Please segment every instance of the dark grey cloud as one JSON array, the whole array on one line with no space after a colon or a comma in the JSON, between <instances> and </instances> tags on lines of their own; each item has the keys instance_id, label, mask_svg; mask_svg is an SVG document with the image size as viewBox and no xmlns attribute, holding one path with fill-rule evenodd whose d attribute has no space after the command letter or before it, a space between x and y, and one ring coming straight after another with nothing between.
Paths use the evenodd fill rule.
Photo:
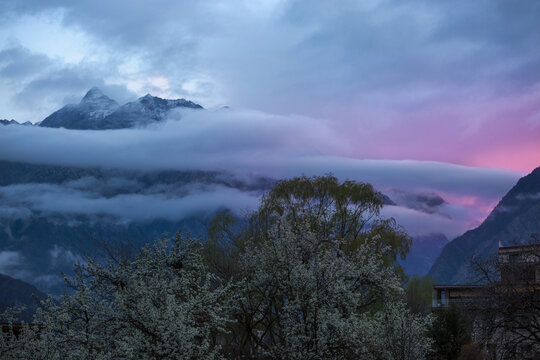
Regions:
<instances>
[{"instance_id":1,"label":"dark grey cloud","mask_svg":"<svg viewBox=\"0 0 540 360\"><path fill-rule=\"evenodd\" d=\"M74 252L56 244L49 250L50 258L50 263L54 266L60 265L64 265L71 266L76 263L83 263L84 261L83 257L75 253Z\"/></svg>"},{"instance_id":2,"label":"dark grey cloud","mask_svg":"<svg viewBox=\"0 0 540 360\"><path fill-rule=\"evenodd\" d=\"M17 278L21 278L25 279L29 278L30 273L27 269L23 255L19 251L3 250L0 253L0 273Z\"/></svg>"},{"instance_id":3,"label":"dark grey cloud","mask_svg":"<svg viewBox=\"0 0 540 360\"><path fill-rule=\"evenodd\" d=\"M285 18L291 26L313 26L317 29L309 39L307 48L315 48L320 45L335 44L334 49L341 51L340 56L356 61L358 66L350 70L382 80L393 78L408 80L457 82L463 85L463 81L476 81L503 64L520 66L510 62L514 59L538 59L540 52L537 48L529 46L540 41L538 18L540 7L536 1L522 1L518 3L510 3L506 1L456 1L449 3L420 0L407 2L383 1L366 2L348 1L341 2L340 6L324 1L313 1L308 8L302 1L290 1ZM516 69L512 66L497 69L497 74L489 74L490 80L495 75L505 76ZM388 71L386 76L380 73L381 67ZM362 57L367 57L367 61L358 61Z\"/></svg>"},{"instance_id":4,"label":"dark grey cloud","mask_svg":"<svg viewBox=\"0 0 540 360\"><path fill-rule=\"evenodd\" d=\"M34 216L50 217L56 215L62 216L68 224L76 225L80 223L71 219L72 215L83 215L92 218L124 223L133 221L144 222L159 219L177 221L195 215L207 215L227 208L240 216L257 208L261 193L253 193L217 185L183 187L175 193L167 191L144 193L129 193L106 197L101 196L88 190L73 190L69 185L27 184L4 187L0 187L0 195L3 200L15 208L23 208L32 212ZM478 219L486 215L478 211L459 205L446 203L435 210L429 212L404 205L386 206L381 213L386 217L393 217L412 235L426 234L435 232L444 233L447 237L452 238L479 224ZM50 251L54 261L71 261L77 255L55 248Z\"/></svg>"},{"instance_id":5,"label":"dark grey cloud","mask_svg":"<svg viewBox=\"0 0 540 360\"><path fill-rule=\"evenodd\" d=\"M153 46L165 46L178 45L184 37L194 37L197 33L204 34L216 29L218 22L208 16L213 12L219 12L219 7L214 4L206 4L188 1L175 1L159 0L151 2L136 0L127 2L98 0L91 2L73 2L68 0L38 1L5 1L6 6L4 10L5 18L12 19L19 14L36 14L59 9L63 11L63 21L66 26L72 26L81 28L90 34L118 46L130 47ZM207 16L203 16L207 10ZM172 38L176 40L171 43Z\"/></svg>"},{"instance_id":6,"label":"dark grey cloud","mask_svg":"<svg viewBox=\"0 0 540 360\"><path fill-rule=\"evenodd\" d=\"M286 28L292 40L283 40L284 45L277 47L287 67L271 67L257 74L257 68L244 64L246 75L265 84L261 90L264 94L257 102L257 107L267 109L283 106L289 111L301 108L313 115L336 116L340 109L342 116L356 115L366 117L370 115L366 109L381 108L411 111L411 107L424 107L428 104L462 103L472 96L493 97L495 92L504 91L519 84L520 91L526 91L539 80L538 70L530 71L540 61L540 52L534 44L540 41L538 5L534 2L521 2L509 15L502 2L473 2L461 1L449 3L418 1L404 3L391 1L366 2L344 1L338 5L324 1L302 2L285 2L285 9L272 25ZM277 51L271 42L260 47L267 47L268 56ZM249 80L242 83L249 87Z\"/></svg>"},{"instance_id":7,"label":"dark grey cloud","mask_svg":"<svg viewBox=\"0 0 540 360\"><path fill-rule=\"evenodd\" d=\"M518 194L516 197L516 199L521 200L534 200L539 199L540 201L540 193L533 193L531 194Z\"/></svg>"},{"instance_id":8,"label":"dark grey cloud","mask_svg":"<svg viewBox=\"0 0 540 360\"><path fill-rule=\"evenodd\" d=\"M384 191L396 204L392 206L386 206L382 212L385 216L396 218L411 236L421 236L429 234L440 233L451 239L462 234L466 231L479 225L486 217L498 199L483 195L479 196L475 205L471 207L470 197L458 191L439 190L439 193L432 191L421 191L417 190L388 189ZM450 195L453 203L446 201L443 197L445 193Z\"/></svg>"},{"instance_id":9,"label":"dark grey cloud","mask_svg":"<svg viewBox=\"0 0 540 360\"><path fill-rule=\"evenodd\" d=\"M4 250L0 252L0 274L4 274L14 278L28 282L36 286L43 291L49 291L53 288L58 294L64 283L63 276L57 271L51 273L37 272L32 268L32 264L23 255L20 251ZM72 268L74 261L79 261L81 257L71 252L59 247L56 245L50 250L50 256L55 265L61 262Z\"/></svg>"},{"instance_id":10,"label":"dark grey cloud","mask_svg":"<svg viewBox=\"0 0 540 360\"><path fill-rule=\"evenodd\" d=\"M29 218L32 214L32 212L27 208L26 207L14 206L6 204L2 204L0 207L0 218L6 219L20 219ZM11 234L9 232L7 237L12 238Z\"/></svg>"},{"instance_id":11,"label":"dark grey cloud","mask_svg":"<svg viewBox=\"0 0 540 360\"><path fill-rule=\"evenodd\" d=\"M45 71L52 65L52 61L45 55L32 53L27 49L20 46L7 48L0 51L0 75L4 80L13 81L30 78Z\"/></svg>"},{"instance_id":12,"label":"dark grey cloud","mask_svg":"<svg viewBox=\"0 0 540 360\"><path fill-rule=\"evenodd\" d=\"M65 282L63 277L55 273L53 274L46 274L41 273L23 278L28 282L35 284L36 287L42 291L48 294L55 292L58 292L54 295L59 296L58 291L63 288Z\"/></svg>"},{"instance_id":13,"label":"dark grey cloud","mask_svg":"<svg viewBox=\"0 0 540 360\"><path fill-rule=\"evenodd\" d=\"M108 76L115 73L117 65L113 62L101 63L82 61L75 65L68 65L57 59L52 59L44 54L34 53L20 45L0 50L0 90L10 91L7 97L5 106L16 106L26 112L23 118L18 118L19 121L39 121L51 113L51 109L56 109L69 103L78 103L83 95L93 86L98 86L111 96L121 102L135 99L136 95L127 89L125 85L105 83L104 79Z\"/></svg>"},{"instance_id":14,"label":"dark grey cloud","mask_svg":"<svg viewBox=\"0 0 540 360\"><path fill-rule=\"evenodd\" d=\"M536 1L507 2L503 1L457 1L448 3L420 0L405 3L394 1L340 1L339 5L325 1L228 2L148 1L117 2L105 1L82 2L62 1L6 1L4 16L13 19L22 14L44 14L62 9L62 26L83 32L120 58L136 57L143 63L143 72L158 73L170 79L172 92L185 93L184 83L197 80L206 83L207 96L219 97L224 90L227 100L239 105L280 113L294 112L320 116L339 115L353 122L355 115L370 116L362 107L377 107L400 110L429 103L466 101L471 96L492 97L494 92L514 91L526 91L539 80L540 51L536 45L540 42L539 7ZM347 114L337 112L344 107L349 107ZM378 99L381 92L385 99Z\"/></svg>"},{"instance_id":15,"label":"dark grey cloud","mask_svg":"<svg viewBox=\"0 0 540 360\"><path fill-rule=\"evenodd\" d=\"M43 74L41 76L26 83L14 97L14 100L21 106L32 106L38 109L48 109L51 103L60 103L62 106L70 103L78 103L81 97L94 85L98 85L113 97L123 100L132 99L136 96L121 85L106 85L96 72L95 70L84 66L80 66L75 68L62 69ZM47 114L38 120L42 120L49 113L43 113Z\"/></svg>"},{"instance_id":16,"label":"dark grey cloud","mask_svg":"<svg viewBox=\"0 0 540 360\"><path fill-rule=\"evenodd\" d=\"M386 193L396 204L404 206L413 209L421 211L428 213L434 213L438 211L441 207L448 203L438 194L434 193L416 193L406 192L402 190L394 189L390 189Z\"/></svg>"},{"instance_id":17,"label":"dark grey cloud","mask_svg":"<svg viewBox=\"0 0 540 360\"><path fill-rule=\"evenodd\" d=\"M480 224L478 220L471 218L471 209L458 205L448 205L439 212L430 213L402 206L385 206L381 212L382 216L395 218L400 225L412 236L422 236L427 234L438 233L444 234L447 238L452 239L462 234L466 231ZM474 215L486 216L484 214L477 214Z\"/></svg>"},{"instance_id":18,"label":"dark grey cloud","mask_svg":"<svg viewBox=\"0 0 540 360\"><path fill-rule=\"evenodd\" d=\"M540 47L540 11L537 1L457 1L450 3L417 0L409 2L389 1L340 1L339 5L326 1L258 1L197 2L189 1L77 2L59 1L6 1L0 27L9 30L11 25L23 21L31 28L31 19L40 24L46 19L72 37L55 34L43 41L51 44L66 41L66 48L77 45L76 39L81 38L81 48L73 54L67 50L41 48L24 39L24 30L14 31L30 49L27 59L29 74L36 70L35 63L46 55L53 65L27 79L3 88L0 77L0 89L11 102L0 103L8 111L0 117L38 121L65 103L76 101L90 86L97 85L120 103L132 97L150 92L163 97L187 97L207 107L228 104L282 115L297 114L332 121L337 132L349 142L358 139L347 155L363 158L433 160L465 164L530 170L534 160L512 161L525 158L523 154L538 150L537 139L540 129ZM510 154L503 164L495 152Z\"/></svg>"},{"instance_id":19,"label":"dark grey cloud","mask_svg":"<svg viewBox=\"0 0 540 360\"><path fill-rule=\"evenodd\" d=\"M21 256L18 252L14 251L4 251L0 252L0 273L4 273L10 268L19 265L21 262Z\"/></svg>"}]
</instances>

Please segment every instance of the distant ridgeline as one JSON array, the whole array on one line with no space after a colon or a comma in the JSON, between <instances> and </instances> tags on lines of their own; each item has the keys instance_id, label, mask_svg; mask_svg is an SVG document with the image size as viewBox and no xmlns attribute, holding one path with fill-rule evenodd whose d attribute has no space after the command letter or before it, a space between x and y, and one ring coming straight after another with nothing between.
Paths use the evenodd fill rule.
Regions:
<instances>
[{"instance_id":1,"label":"distant ridgeline","mask_svg":"<svg viewBox=\"0 0 540 360\"><path fill-rule=\"evenodd\" d=\"M480 226L463 234L446 245L429 272L430 276L439 284L465 284L470 281L468 271L468 259L474 254L488 256L497 253L500 243L506 246L529 242L534 235L540 241L540 166L530 174L522 178L518 182L503 198Z\"/></svg>"},{"instance_id":2,"label":"distant ridgeline","mask_svg":"<svg viewBox=\"0 0 540 360\"><path fill-rule=\"evenodd\" d=\"M135 244L151 242L165 233L174 234L179 228L198 237L206 236L209 221L217 212L231 211L226 208L200 210L191 214L178 214L176 205L188 195L207 192L211 195L216 188L226 191L261 193L272 186L273 180L253 177L247 183L222 172L208 171L134 171L52 165L43 165L0 160L0 197L2 204L0 215L0 253L5 252L16 255L20 263L12 263L10 271L4 270L8 275L27 274L22 278L44 291L58 294L64 285L59 271L69 272L80 255L92 250L95 244L100 242L129 241ZM170 210L162 210L161 214L153 214L147 200L134 217L123 216L122 210L127 202L145 199L162 201ZM70 208L68 203L81 200L87 204L105 204L109 211L112 206L121 208L116 212L104 212L81 205Z\"/></svg>"},{"instance_id":3,"label":"distant ridgeline","mask_svg":"<svg viewBox=\"0 0 540 360\"><path fill-rule=\"evenodd\" d=\"M37 306L37 301L46 299L46 295L40 291L35 286L2 274L0 274L0 314L4 312L6 308L14 306L19 307L24 306L26 307L25 311L21 314L20 318L26 321L31 321L33 313ZM0 323L4 320L0 319Z\"/></svg>"},{"instance_id":4,"label":"distant ridgeline","mask_svg":"<svg viewBox=\"0 0 540 360\"><path fill-rule=\"evenodd\" d=\"M33 125L31 122L27 121L21 124L15 120L11 119L11 120L4 119L0 119L0 125L18 125L31 126Z\"/></svg>"},{"instance_id":5,"label":"distant ridgeline","mask_svg":"<svg viewBox=\"0 0 540 360\"><path fill-rule=\"evenodd\" d=\"M170 100L152 96L148 94L140 98L133 102L129 102L121 106L115 101L106 96L97 88L93 86L82 99L79 104L73 104L67 105L50 115L41 122L39 126L50 127L63 127L69 129L93 129L95 130L129 128L139 126L143 126L164 120L170 111L177 108L202 109L202 106L184 99Z\"/></svg>"},{"instance_id":6,"label":"distant ridgeline","mask_svg":"<svg viewBox=\"0 0 540 360\"><path fill-rule=\"evenodd\" d=\"M81 100L79 104L69 104L51 114L36 125L44 127L97 130L139 127L162 121L175 109L203 109L202 105L183 99L172 100L159 98L148 94L134 101L121 105L101 92L97 87L92 87ZM0 120L0 124L7 125L20 125L16 120ZM32 125L29 121L21 125Z\"/></svg>"}]
</instances>

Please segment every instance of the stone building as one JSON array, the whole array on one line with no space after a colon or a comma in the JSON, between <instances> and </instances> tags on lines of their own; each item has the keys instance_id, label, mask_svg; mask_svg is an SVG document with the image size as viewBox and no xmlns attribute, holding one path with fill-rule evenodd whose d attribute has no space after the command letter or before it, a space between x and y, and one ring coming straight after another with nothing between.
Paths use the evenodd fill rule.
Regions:
<instances>
[{"instance_id":1,"label":"stone building","mask_svg":"<svg viewBox=\"0 0 540 360\"><path fill-rule=\"evenodd\" d=\"M438 284L433 286L433 300L432 307L434 311L440 311L454 305L459 306L468 313L473 321L473 341L477 344L482 346L492 359L540 359L540 244L531 244L518 246L499 247L497 262L491 270L496 269L490 280L486 280L482 285L450 285ZM485 270L490 270L488 265Z\"/></svg>"}]
</instances>

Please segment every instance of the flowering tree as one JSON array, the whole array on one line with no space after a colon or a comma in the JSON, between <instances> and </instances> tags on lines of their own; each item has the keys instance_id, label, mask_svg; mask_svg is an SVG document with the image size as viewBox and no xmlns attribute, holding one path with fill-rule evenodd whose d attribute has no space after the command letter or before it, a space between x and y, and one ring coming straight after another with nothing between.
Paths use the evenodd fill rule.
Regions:
<instances>
[{"instance_id":1,"label":"flowering tree","mask_svg":"<svg viewBox=\"0 0 540 360\"><path fill-rule=\"evenodd\" d=\"M74 292L62 296L58 302L50 299L42 303L35 317L35 325L23 327L18 338L9 333L0 346L1 358L26 359L205 359L221 358L216 342L217 336L227 324L233 298L230 286L221 286L219 280L205 269L200 253L200 244L195 240L177 234L175 240L161 239L153 245L142 248L134 259L126 259L121 262L110 260L104 266L88 258L86 264L77 265L74 278L65 280Z\"/></svg>"},{"instance_id":2,"label":"flowering tree","mask_svg":"<svg viewBox=\"0 0 540 360\"><path fill-rule=\"evenodd\" d=\"M403 292L398 276L383 260L386 249L374 255L368 241L353 251L347 252L343 250L345 239L321 237L310 230L310 225L297 223L293 227L284 216L271 231L269 238L248 243L239 265L244 276L242 290L240 294L240 309L235 336L232 340L231 348L240 350L245 357L260 358L264 357L286 359L343 359L352 358L375 359L422 359L430 347L430 341L423 334L431 319L408 313L402 300Z\"/></svg>"},{"instance_id":3,"label":"flowering tree","mask_svg":"<svg viewBox=\"0 0 540 360\"><path fill-rule=\"evenodd\" d=\"M396 260L406 255L412 241L393 220L379 217L385 196L373 190L371 185L350 181L340 182L332 175L320 177L301 177L279 181L276 186L263 196L259 209L243 223L238 224L229 216L220 216L212 223L206 258L214 272L225 279L241 279L239 307L225 346L232 355L247 358L269 357L274 358L400 358L394 350L414 344L414 350L397 352L411 354L411 358L421 359L431 344L423 335L423 330L430 318L412 315L403 306L402 274ZM402 338L396 339L398 333L383 324L389 324L403 330ZM404 336L410 336L416 340L406 343Z\"/></svg>"},{"instance_id":4,"label":"flowering tree","mask_svg":"<svg viewBox=\"0 0 540 360\"><path fill-rule=\"evenodd\" d=\"M304 176L278 181L275 187L263 196L259 210L251 217L251 231L254 236L268 236L276 221L281 221L281 217L285 217L292 228L300 226L305 227L320 237L329 241L333 239L339 239L339 245L343 251L353 251L364 244L369 242L369 248L363 247L371 252L381 252L384 248L384 259L387 264L394 263L398 256L404 258L410 249L412 240L396 223L392 218L384 218L379 215L385 200L384 195L374 190L370 184L357 182L348 180L340 183L337 178L331 175L326 175L309 178ZM379 241L372 241L375 237Z\"/></svg>"},{"instance_id":5,"label":"flowering tree","mask_svg":"<svg viewBox=\"0 0 540 360\"><path fill-rule=\"evenodd\" d=\"M286 218L290 229L306 228L328 243L336 238L341 250L346 253L355 251L364 244L363 250L375 254L382 254L385 265L393 267L400 275L404 275L397 261L398 256L404 259L413 241L396 223L394 219L381 217L380 212L385 200L384 195L374 190L370 184L349 181L339 182L337 178L331 175L308 177L304 176L278 181L273 188L263 195L259 208L245 220L240 222L228 215L219 215L210 223L209 240L206 245L206 258L213 271L226 278L230 278L238 275L239 256L249 242L265 241L271 238L277 223Z\"/></svg>"}]
</instances>

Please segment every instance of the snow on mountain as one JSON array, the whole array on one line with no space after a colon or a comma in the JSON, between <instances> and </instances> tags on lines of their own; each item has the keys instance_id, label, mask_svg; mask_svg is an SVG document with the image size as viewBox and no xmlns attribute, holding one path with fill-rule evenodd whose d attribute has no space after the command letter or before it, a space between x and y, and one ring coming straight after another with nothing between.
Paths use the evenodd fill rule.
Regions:
<instances>
[{"instance_id":1,"label":"snow on mountain","mask_svg":"<svg viewBox=\"0 0 540 360\"><path fill-rule=\"evenodd\" d=\"M113 113L104 119L105 124L105 128L125 128L143 126L164 120L170 111L177 108L181 108L202 109L202 106L184 99L176 99L174 100L164 99L148 94L134 101L126 103L120 107Z\"/></svg>"},{"instance_id":2,"label":"snow on mountain","mask_svg":"<svg viewBox=\"0 0 540 360\"><path fill-rule=\"evenodd\" d=\"M89 119L97 120L102 119L106 116L110 114L119 107L118 103L105 95L96 87L92 87L81 100L79 106L87 107L88 111Z\"/></svg>"},{"instance_id":3,"label":"snow on mountain","mask_svg":"<svg viewBox=\"0 0 540 360\"><path fill-rule=\"evenodd\" d=\"M116 102L105 95L97 88L93 86L82 99L79 104L70 104L65 106L47 117L41 122L39 126L48 127L63 127L69 129L99 129L100 122L108 115L118 108L119 106Z\"/></svg>"},{"instance_id":4,"label":"snow on mountain","mask_svg":"<svg viewBox=\"0 0 540 360\"><path fill-rule=\"evenodd\" d=\"M39 126L50 127L63 127L69 129L89 129L98 130L127 128L143 126L164 120L170 111L176 108L181 108L202 109L202 106L187 100L183 99L170 100L152 96L148 94L132 102L129 102L121 106L101 92L98 88L94 87L88 91L79 104L73 104L67 105L52 114L43 120Z\"/></svg>"}]
</instances>

